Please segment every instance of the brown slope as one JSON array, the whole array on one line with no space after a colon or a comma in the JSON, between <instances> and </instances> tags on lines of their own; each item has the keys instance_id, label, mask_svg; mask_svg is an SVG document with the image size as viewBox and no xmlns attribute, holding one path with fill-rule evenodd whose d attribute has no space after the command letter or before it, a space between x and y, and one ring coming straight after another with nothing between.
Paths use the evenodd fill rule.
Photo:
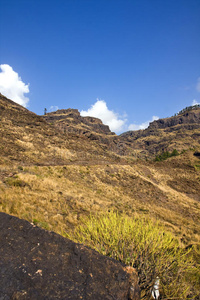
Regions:
<instances>
[{"instance_id":1,"label":"brown slope","mask_svg":"<svg viewBox=\"0 0 200 300\"><path fill-rule=\"evenodd\" d=\"M147 129L143 130L126 132L118 136L111 132L108 126L104 125L101 120L93 117L81 117L77 109L71 109L59 110L55 112L49 113L42 117L49 123L53 124L63 132L68 133L72 132L82 137L87 137L87 139L95 141L102 146L104 150L113 152L122 156L132 156L132 158L154 158L156 154L161 153L167 150L172 152L175 148L180 152L192 148L199 148L200 140L200 108L197 107L193 109L185 111L176 116L170 118L162 119L152 122Z\"/></svg>"},{"instance_id":2,"label":"brown slope","mask_svg":"<svg viewBox=\"0 0 200 300\"><path fill-rule=\"evenodd\" d=\"M93 165L89 162L87 166L78 165L73 164L64 166L54 166L50 167L44 166L27 166L23 168L0 166L0 210L31 221L35 220L36 223L62 234L75 227L82 222L82 217L111 209L122 211L131 216L138 215L146 215L151 218L160 220L177 234L184 243L197 243L200 238L200 180L200 160L193 155L191 150L179 156L170 158L162 162L152 162L138 161L131 164L97 164Z\"/></svg>"},{"instance_id":3,"label":"brown slope","mask_svg":"<svg viewBox=\"0 0 200 300\"><path fill-rule=\"evenodd\" d=\"M100 213L112 209L123 212L131 217L140 216L159 220L180 239L183 244L189 246L194 243L197 250L200 239L200 180L200 162L198 156L194 156L194 151L190 150L177 157L172 157L162 162L128 159L129 163L125 163L114 161L110 157L117 157L104 144L78 133L63 132L57 125L48 123L44 120L36 127L36 115L31 113L11 102L12 107L7 109L8 114L1 112L1 119L6 133L2 130L6 142L1 149L2 157L2 165L0 165L0 210L28 220L43 227L64 235L78 225L84 223L82 218L92 214ZM168 128L176 128L177 124L170 127L156 129L160 136L157 144L152 144L152 148L140 148L138 142L119 137L116 138L123 144L131 145L133 154L143 152L150 157L150 150L156 151L155 145L160 146L163 136L166 138L165 142L169 147L169 136L177 130L170 132L164 131ZM8 155L5 149L8 143L12 142L14 136L13 149L22 144L23 148ZM148 136L138 137L142 147L144 147L144 139L151 137L153 142L155 129L151 129L151 134L147 131L141 131ZM99 133L87 124L89 130L94 134L116 139L114 135ZM80 155L85 155L85 149L89 149L87 156L80 159ZM34 166L37 164L52 164L52 166ZM33 154L32 143L38 152ZM81 165L83 161L87 161L87 166ZM23 127L21 124L23 117L25 119ZM191 134L191 146L194 141ZM26 161L26 167L21 166ZM14 160L18 164L13 166ZM67 160L63 153L68 155ZM56 155L51 153L52 149ZM11 125L7 124L8 119ZM6 166L7 161L10 165ZM38 143L42 140L42 144Z\"/></svg>"},{"instance_id":4,"label":"brown slope","mask_svg":"<svg viewBox=\"0 0 200 300\"><path fill-rule=\"evenodd\" d=\"M106 153L96 141L88 140L88 138L69 132L65 133L57 127L52 124L47 123L43 118L10 100L0 94L0 136L1 142L0 155L0 163L19 162L28 164L32 163L37 164L65 164L74 161L102 160L101 157L107 158L109 161L113 155Z\"/></svg>"},{"instance_id":5,"label":"brown slope","mask_svg":"<svg viewBox=\"0 0 200 300\"><path fill-rule=\"evenodd\" d=\"M53 124L61 131L64 133L73 133L81 137L84 137L91 141L95 141L102 146L104 150L113 152L122 156L128 154L129 150L125 143L113 132L110 131L109 126L103 124L101 120L97 118L93 117L82 117L77 109L61 109L63 110L58 110L54 112L48 113L42 117L50 124Z\"/></svg>"},{"instance_id":6,"label":"brown slope","mask_svg":"<svg viewBox=\"0 0 200 300\"><path fill-rule=\"evenodd\" d=\"M54 215L58 215L61 220L58 227L59 232L63 225L66 230L68 224L80 215L112 207L132 213L136 212L148 214L152 217L156 216L160 219L170 223L176 224L176 231L184 218L188 218L190 225L187 241L189 241L194 232L194 225L198 219L200 185L199 178L199 159L193 155L194 151L189 151L179 156L158 163L133 160L129 156L125 162L102 143L90 139L83 134L64 132L57 125L47 123L43 118L38 116L17 104L1 96L1 104L0 113L1 121L0 132L1 136L0 161L0 185L2 197L0 196L0 209L6 212L13 213L21 217L31 220L35 217L48 223L54 228L55 224ZM34 165L68 165L72 164L71 168L47 168L35 169ZM148 150L139 148L136 140L132 144L140 153L145 150L148 155ZM97 124L96 135L104 126L97 127L102 123L95 119L92 123ZM35 206L39 198L43 199L40 204L40 208L36 213ZM73 164L80 165L87 162L88 168L84 169ZM21 171L17 168L25 164L30 167ZM103 136L111 138L115 136L108 131ZM87 121L87 125L91 132L96 133L89 124L91 120ZM63 111L58 116L58 121L63 119ZM170 142L168 135L165 131L166 143ZM73 126L86 125L82 121ZM167 127L158 129L164 131ZM174 220L178 214L178 221ZM108 166L113 163L112 169ZM68 109L66 114L71 113ZM63 124L68 121L64 119ZM4 166L10 164L9 168ZM192 206L191 211L187 209ZM123 138L127 142L123 136L117 139Z\"/></svg>"},{"instance_id":7,"label":"brown slope","mask_svg":"<svg viewBox=\"0 0 200 300\"><path fill-rule=\"evenodd\" d=\"M115 134L111 132L108 126L103 124L101 120L97 118L91 117L82 117L77 109L62 109L54 112L48 113L47 114L43 116L46 121L54 123L57 127L64 132L71 132L80 134L84 134L86 135L89 131L93 131L96 133L110 135L115 135Z\"/></svg>"},{"instance_id":8,"label":"brown slope","mask_svg":"<svg viewBox=\"0 0 200 300\"><path fill-rule=\"evenodd\" d=\"M151 123L148 128L144 130L132 131L126 132L120 135L121 139L126 143L129 143L129 145L133 150L137 151L141 154L152 157L159 153L166 151L172 151L176 149L180 152L191 148L200 149L200 107L196 107L193 109L188 110L178 115L173 117L162 119L157 120Z\"/></svg>"}]
</instances>

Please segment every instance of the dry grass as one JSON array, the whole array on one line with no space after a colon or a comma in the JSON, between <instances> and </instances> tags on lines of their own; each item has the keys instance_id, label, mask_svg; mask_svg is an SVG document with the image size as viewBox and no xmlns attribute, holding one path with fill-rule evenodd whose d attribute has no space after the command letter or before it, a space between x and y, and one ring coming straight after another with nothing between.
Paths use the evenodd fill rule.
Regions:
<instances>
[{"instance_id":1,"label":"dry grass","mask_svg":"<svg viewBox=\"0 0 200 300\"><path fill-rule=\"evenodd\" d=\"M158 219L162 221L165 226L176 234L184 244L199 243L200 229L199 223L200 215L200 203L191 197L170 187L168 183L169 178L174 179L170 176L154 166L156 165L139 164L129 165L111 165L97 165L85 166L75 165L40 167L42 166L25 166L21 169L16 166L15 168L1 167L2 181L0 184L0 210L29 220L30 221L37 220L40 224L48 223L48 228L62 234L64 232L80 223L80 217L87 215L91 212L106 210L114 208L129 215L147 215L153 219Z\"/></svg>"},{"instance_id":2,"label":"dry grass","mask_svg":"<svg viewBox=\"0 0 200 300\"><path fill-rule=\"evenodd\" d=\"M90 165L86 166L75 164L60 166L22 166L20 165L10 166L1 165L0 170L0 210L27 220L43 228L54 231L64 236L66 236L76 228L84 224L85 218L92 214L100 213L115 210L122 214L131 218L136 217L140 219L144 217L155 221L159 220L166 230L171 231L177 238L182 247L190 247L194 245L193 251L194 259L198 262L200 258L200 203L196 198L198 195L198 184L195 190L191 189L192 193L188 194L173 188L168 184L169 180L177 182L181 185L182 180L193 180L197 185L199 176L199 170L194 168L186 168L181 173L179 165L159 163L158 164L137 162L131 165L120 165L116 164L98 165ZM197 161L191 161L192 164L197 164Z\"/></svg>"}]
</instances>

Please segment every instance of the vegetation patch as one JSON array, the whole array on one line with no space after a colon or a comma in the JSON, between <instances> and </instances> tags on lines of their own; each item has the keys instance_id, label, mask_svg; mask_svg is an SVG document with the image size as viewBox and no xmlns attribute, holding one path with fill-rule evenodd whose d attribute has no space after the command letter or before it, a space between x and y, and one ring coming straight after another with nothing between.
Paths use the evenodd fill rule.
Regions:
<instances>
[{"instance_id":1,"label":"vegetation patch","mask_svg":"<svg viewBox=\"0 0 200 300\"><path fill-rule=\"evenodd\" d=\"M6 178L5 182L8 186L21 187L29 186L26 182L16 177L8 177L10 178Z\"/></svg>"},{"instance_id":2,"label":"vegetation patch","mask_svg":"<svg viewBox=\"0 0 200 300\"><path fill-rule=\"evenodd\" d=\"M44 229L49 230L49 226L48 223L40 221L36 219L33 219L33 224L38 226L39 227L40 227Z\"/></svg>"},{"instance_id":3,"label":"vegetation patch","mask_svg":"<svg viewBox=\"0 0 200 300\"><path fill-rule=\"evenodd\" d=\"M185 108L180 111L179 111L178 115L180 115L187 112L192 110L199 109L200 107L200 105L198 104L194 105L193 105Z\"/></svg>"},{"instance_id":4,"label":"vegetation patch","mask_svg":"<svg viewBox=\"0 0 200 300\"><path fill-rule=\"evenodd\" d=\"M109 256L118 260L137 269L139 277L139 283L142 293L142 299L149 299L151 294L152 289L157 277L160 279L160 291L162 298L171 299L183 299L194 296L194 290L200 276L191 255L191 248L186 250L180 247L178 240L172 234L167 232L157 223L143 217L139 218L131 217L111 211L110 212L93 216L91 215L88 219L84 220L84 225L79 225L74 232L68 235L69 238L85 244L96 250L102 254Z\"/></svg>"},{"instance_id":5,"label":"vegetation patch","mask_svg":"<svg viewBox=\"0 0 200 300\"><path fill-rule=\"evenodd\" d=\"M161 161L166 160L166 159L174 156L178 156L179 154L179 153L175 148L171 153L168 151L166 151L156 156L155 161Z\"/></svg>"}]
</instances>

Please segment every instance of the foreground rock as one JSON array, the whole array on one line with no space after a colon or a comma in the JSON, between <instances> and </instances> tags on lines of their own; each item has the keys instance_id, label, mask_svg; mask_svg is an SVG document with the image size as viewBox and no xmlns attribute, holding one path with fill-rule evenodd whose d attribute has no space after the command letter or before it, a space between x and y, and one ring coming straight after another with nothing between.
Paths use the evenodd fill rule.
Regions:
<instances>
[{"instance_id":1,"label":"foreground rock","mask_svg":"<svg viewBox=\"0 0 200 300\"><path fill-rule=\"evenodd\" d=\"M139 291L137 283L137 275L133 268L126 267L114 260L103 256L96 252L82 245L73 242L53 232L49 232L30 224L29 222L17 218L0 212L0 299L3 300L13 299L18 300L33 299L37 300L44 299L83 299L87 300L92 299L96 300L101 299L107 300L139 299Z\"/></svg>"}]
</instances>

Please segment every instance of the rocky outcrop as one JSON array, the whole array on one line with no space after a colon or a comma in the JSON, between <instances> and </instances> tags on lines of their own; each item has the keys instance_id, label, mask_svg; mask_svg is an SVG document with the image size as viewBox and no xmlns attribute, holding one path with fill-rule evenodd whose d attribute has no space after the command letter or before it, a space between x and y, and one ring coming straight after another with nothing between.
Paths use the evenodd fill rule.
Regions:
<instances>
[{"instance_id":1,"label":"rocky outcrop","mask_svg":"<svg viewBox=\"0 0 200 300\"><path fill-rule=\"evenodd\" d=\"M70 299L97 300L108 299L123 300L139 299L139 290L137 282L137 275L134 269L130 267L126 267L119 262L103 256L91 249L80 244L77 244L53 232L46 231L25 221L4 213L0 213L0 240L1 244L0 251L0 299L5 300L10 299L17 300Z\"/></svg>"},{"instance_id":2,"label":"rocky outcrop","mask_svg":"<svg viewBox=\"0 0 200 300\"><path fill-rule=\"evenodd\" d=\"M149 127L143 130L129 131L124 133L119 136L121 140L125 143L129 143L129 147L133 149L138 150L141 154L143 151L147 158L158 153L168 150L169 151L176 149L181 152L181 151L189 149L191 146L198 149L200 142L200 108L196 107L193 109L187 110L175 116L168 118L156 120L150 123Z\"/></svg>"},{"instance_id":3,"label":"rocky outcrop","mask_svg":"<svg viewBox=\"0 0 200 300\"><path fill-rule=\"evenodd\" d=\"M88 160L93 161L99 161L106 157L109 160L115 160L115 154L106 152L104 146L101 142L104 138L107 143L106 150L110 145L110 139L116 135L111 134L102 134L92 131L90 127L83 124L85 128L80 124L76 125L70 124L76 122L75 115L78 119L81 118L78 110L64 110L65 114L71 115L68 117L69 123L64 124L62 110L61 113L57 113L52 117L58 120L55 122L51 120L48 122L41 116L39 116L0 94L0 163L8 165L14 162L20 163L20 165L26 164L49 165L64 165L76 161L85 164ZM109 131L108 127L89 118L93 125L98 127L105 126L105 130ZM78 130L86 132L86 134L79 134ZM65 124L70 130L64 129Z\"/></svg>"},{"instance_id":4,"label":"rocky outcrop","mask_svg":"<svg viewBox=\"0 0 200 300\"><path fill-rule=\"evenodd\" d=\"M177 131L181 129L188 130L199 129L200 127L200 109L195 109L197 110L192 110L179 115L173 117L156 120L150 123L148 128L143 130L131 131L126 132L121 134L120 136L124 138L130 138L135 140L149 136L161 136L163 131L160 131L160 129L164 129L165 132L168 132Z\"/></svg>"},{"instance_id":5,"label":"rocky outcrop","mask_svg":"<svg viewBox=\"0 0 200 300\"><path fill-rule=\"evenodd\" d=\"M82 117L77 109L73 109L69 108L70 109L63 109L44 115L43 117L48 123L53 125L65 134L70 134L68 133L74 134L77 136L86 138L91 141L97 142L102 148L102 149L114 152L114 153L122 156L128 154L129 150L127 146L115 133L110 131L109 126L103 124L101 120L97 118L88 116L89 117Z\"/></svg>"},{"instance_id":6,"label":"rocky outcrop","mask_svg":"<svg viewBox=\"0 0 200 300\"><path fill-rule=\"evenodd\" d=\"M196 110L191 110L184 113L183 114L168 118L156 120L150 123L149 128L150 129L161 129L171 127L173 127L177 125L186 125L190 124L191 125L195 124L200 126L200 109L194 109ZM191 128L192 129L193 129L192 125Z\"/></svg>"},{"instance_id":7,"label":"rocky outcrop","mask_svg":"<svg viewBox=\"0 0 200 300\"><path fill-rule=\"evenodd\" d=\"M86 134L87 132L91 132L91 131L96 133L108 135L112 135L115 134L110 131L109 126L103 124L101 120L97 118L88 116L89 117L82 117L77 109L73 109L69 108L70 109L63 109L55 111L56 112L48 113L43 116L46 121L50 123L52 122L54 124L58 127L65 132L73 132L79 134Z\"/></svg>"}]
</instances>

